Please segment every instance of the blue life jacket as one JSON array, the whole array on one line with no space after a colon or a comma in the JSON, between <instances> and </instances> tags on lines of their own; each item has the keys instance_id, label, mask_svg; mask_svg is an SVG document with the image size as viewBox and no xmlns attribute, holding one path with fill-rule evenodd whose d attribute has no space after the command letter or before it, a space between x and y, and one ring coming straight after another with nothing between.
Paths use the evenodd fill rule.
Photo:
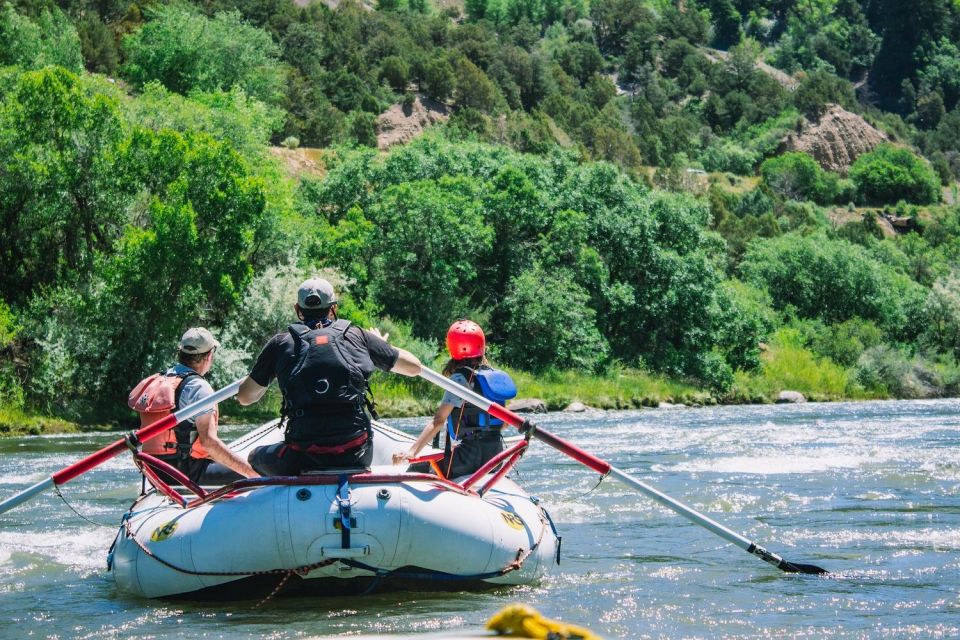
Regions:
<instances>
[{"instance_id":1,"label":"blue life jacket","mask_svg":"<svg viewBox=\"0 0 960 640\"><path fill-rule=\"evenodd\" d=\"M455 371L467 379L472 390L482 396L502 406L517 395L517 388L511 377L506 372L482 365L476 369L461 367ZM448 435L451 440L460 440L478 437L484 431L493 432L503 426L503 421L492 417L470 404L465 402L463 406L453 410L447 420Z\"/></svg>"}]
</instances>

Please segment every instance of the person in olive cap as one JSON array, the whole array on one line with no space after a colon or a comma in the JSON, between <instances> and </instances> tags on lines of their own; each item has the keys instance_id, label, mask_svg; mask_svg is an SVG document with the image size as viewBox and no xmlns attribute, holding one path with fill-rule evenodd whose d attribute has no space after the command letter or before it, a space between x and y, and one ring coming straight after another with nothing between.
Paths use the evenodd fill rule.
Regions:
<instances>
[{"instance_id":1,"label":"person in olive cap","mask_svg":"<svg viewBox=\"0 0 960 640\"><path fill-rule=\"evenodd\" d=\"M218 435L218 410L214 407L173 427L165 434L144 443L143 451L175 466L196 483L207 483L206 474L212 462L220 463L209 470L221 480L235 479L240 476L253 477L259 476L248 462L229 449ZM174 412L204 399L215 392L204 377L212 367L216 350L220 345L208 329L197 327L186 330L179 343L178 363L167 369L161 376L173 384L175 391ZM165 481L173 479L164 476Z\"/></svg>"},{"instance_id":2,"label":"person in olive cap","mask_svg":"<svg viewBox=\"0 0 960 640\"><path fill-rule=\"evenodd\" d=\"M407 351L393 347L377 329L365 330L337 317L337 299L332 284L321 278L311 278L301 283L294 309L299 320L271 339L264 347L249 374L241 383L237 398L243 406L260 400L272 380L276 378L283 397L281 413L286 423L285 442L254 449L248 458L253 468L265 475L298 475L304 471L370 467L373 450L373 435L370 416L366 413L368 381L375 369L411 376L419 375L421 368L419 360Z\"/></svg>"}]
</instances>

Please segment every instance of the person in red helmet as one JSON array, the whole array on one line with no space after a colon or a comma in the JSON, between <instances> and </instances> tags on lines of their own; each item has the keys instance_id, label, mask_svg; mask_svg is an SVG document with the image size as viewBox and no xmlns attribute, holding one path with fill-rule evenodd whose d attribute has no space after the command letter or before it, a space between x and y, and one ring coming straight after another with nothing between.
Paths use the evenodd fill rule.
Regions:
<instances>
[{"instance_id":1,"label":"person in red helmet","mask_svg":"<svg viewBox=\"0 0 960 640\"><path fill-rule=\"evenodd\" d=\"M471 474L504 449L501 431L503 423L446 391L433 417L407 453L399 453L392 456L395 465L416 457L423 447L435 437L446 423L447 433L444 457L438 464L439 469L449 478ZM485 336L480 326L470 320L458 320L447 331L446 343L450 359L442 371L447 377L502 405L517 394L515 385L507 373L491 367L485 357ZM413 471L429 471L429 464L411 466Z\"/></svg>"}]
</instances>

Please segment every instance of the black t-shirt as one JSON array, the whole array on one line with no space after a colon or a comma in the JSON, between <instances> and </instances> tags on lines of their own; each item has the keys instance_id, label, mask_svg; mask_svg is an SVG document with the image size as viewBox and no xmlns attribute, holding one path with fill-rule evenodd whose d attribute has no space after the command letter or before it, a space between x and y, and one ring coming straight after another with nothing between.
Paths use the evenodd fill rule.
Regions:
<instances>
[{"instance_id":1,"label":"black t-shirt","mask_svg":"<svg viewBox=\"0 0 960 640\"><path fill-rule=\"evenodd\" d=\"M250 378L260 386L265 387L277 376L279 362L294 357L295 344L289 331L277 334L267 343L261 352L250 373ZM379 369L385 371L392 369L399 357L399 350L369 331L363 330L351 324L342 338L356 349L367 351L373 364Z\"/></svg>"}]
</instances>

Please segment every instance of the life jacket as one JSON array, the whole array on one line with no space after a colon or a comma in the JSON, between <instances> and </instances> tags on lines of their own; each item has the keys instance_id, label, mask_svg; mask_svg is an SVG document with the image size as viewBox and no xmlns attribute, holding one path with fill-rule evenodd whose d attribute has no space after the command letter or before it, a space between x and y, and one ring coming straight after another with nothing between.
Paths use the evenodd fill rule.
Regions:
<instances>
[{"instance_id":1,"label":"life jacket","mask_svg":"<svg viewBox=\"0 0 960 640\"><path fill-rule=\"evenodd\" d=\"M476 369L461 367L455 371L467 379L473 391L498 404L505 405L508 400L516 396L517 390L512 378L506 372L484 365ZM492 432L500 429L504 421L491 417L489 414L465 402L463 406L453 410L447 420L449 440L461 440L480 436L485 431Z\"/></svg>"},{"instance_id":2,"label":"life jacket","mask_svg":"<svg viewBox=\"0 0 960 640\"><path fill-rule=\"evenodd\" d=\"M357 349L344 338L351 323L345 320L337 320L324 327L311 328L301 322L292 324L287 328L294 341L294 357L277 371L278 382L283 396L282 414L288 419L288 435L294 435L294 440L308 441L315 437L324 437L347 426L350 416L362 415L368 392L368 380L375 368L366 350Z\"/></svg>"},{"instance_id":3,"label":"life jacket","mask_svg":"<svg viewBox=\"0 0 960 640\"><path fill-rule=\"evenodd\" d=\"M142 380L128 395L128 406L139 414L141 428L154 423L166 417L176 410L186 380L193 377L202 377L194 371L177 373L156 373ZM189 458L206 459L208 455L199 440L195 425L187 420L179 423L159 436L149 440L143 444L142 451L155 456L165 456L178 455L179 461Z\"/></svg>"}]
</instances>

